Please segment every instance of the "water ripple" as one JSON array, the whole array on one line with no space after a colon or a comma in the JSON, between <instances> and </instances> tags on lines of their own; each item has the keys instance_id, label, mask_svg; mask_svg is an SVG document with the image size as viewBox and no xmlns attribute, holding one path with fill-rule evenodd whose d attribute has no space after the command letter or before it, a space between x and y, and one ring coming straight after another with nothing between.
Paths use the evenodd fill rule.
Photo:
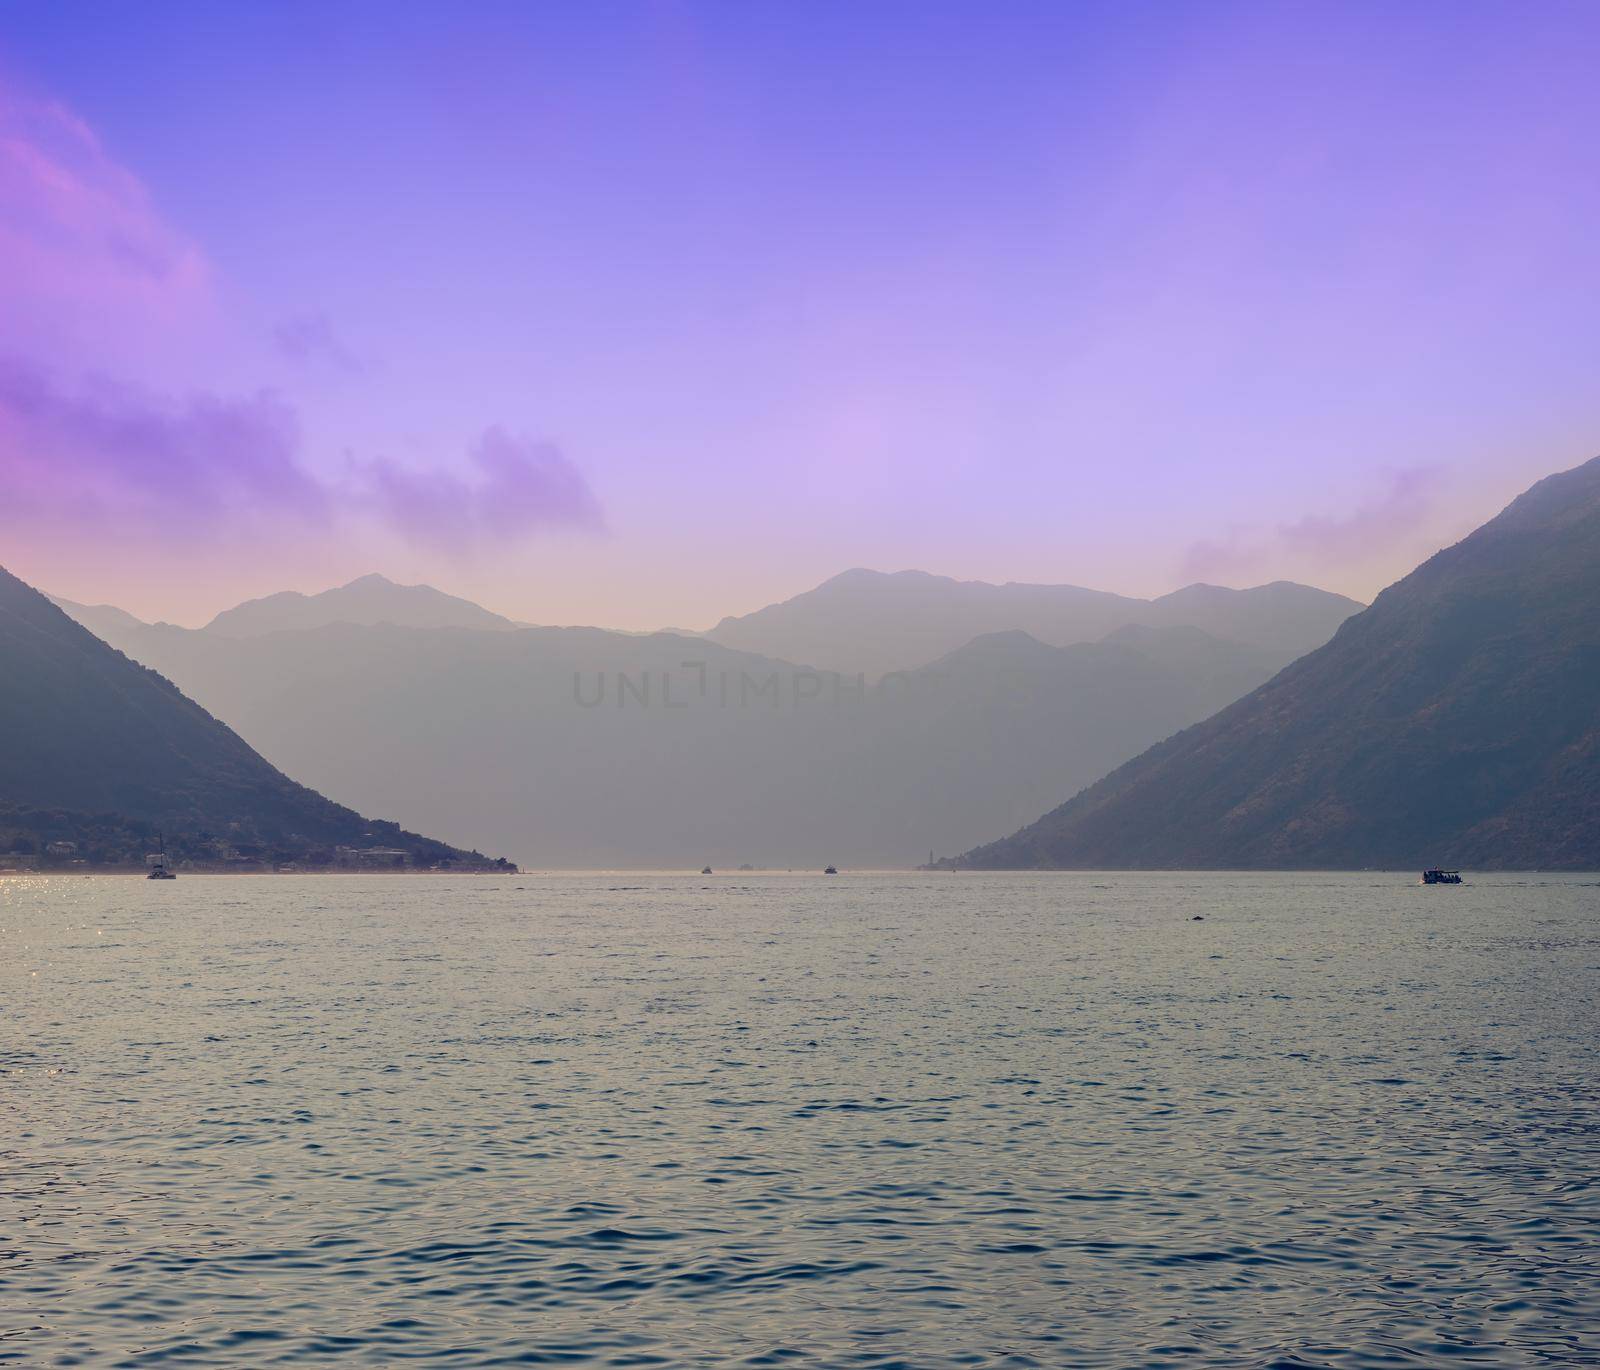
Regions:
<instances>
[{"instance_id":1,"label":"water ripple","mask_svg":"<svg viewBox=\"0 0 1600 1370\"><path fill-rule=\"evenodd\" d=\"M0 1050L0 1365L267 1366L1279 1367L1302 1370L1600 1365L1600 1085L1594 1074L1600 887L1591 879L1482 878L1444 898L1386 876L857 876L846 882L755 876L708 899L692 876L441 879L188 878L158 892L133 879L1 881L7 1033Z\"/></svg>"}]
</instances>

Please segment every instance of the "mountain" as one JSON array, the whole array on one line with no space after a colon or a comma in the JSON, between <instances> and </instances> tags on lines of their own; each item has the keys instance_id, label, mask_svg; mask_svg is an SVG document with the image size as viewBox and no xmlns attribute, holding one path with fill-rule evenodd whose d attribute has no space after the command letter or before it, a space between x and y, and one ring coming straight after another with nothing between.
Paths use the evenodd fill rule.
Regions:
<instances>
[{"instance_id":1,"label":"mountain","mask_svg":"<svg viewBox=\"0 0 1600 1370\"><path fill-rule=\"evenodd\" d=\"M272 632L313 629L336 623L363 625L389 624L418 628L466 628L508 630L518 625L471 602L424 585L402 586L374 573L341 586L310 596L289 590L249 601L220 613L206 625L206 631L230 637L253 637Z\"/></svg>"},{"instance_id":2,"label":"mountain","mask_svg":"<svg viewBox=\"0 0 1600 1370\"><path fill-rule=\"evenodd\" d=\"M426 831L473 837L534 864L571 866L910 865L1013 830L1055 802L1063 775L1086 784L1153 742L1209 714L1271 676L1281 658L1185 627L1128 629L1109 641L1054 647L1020 632L984 635L920 669L864 689L854 680L672 634L632 635L578 627L489 632L332 624L245 639L157 624L118 640L118 646L171 677L284 769L359 805L375 805Z\"/></svg>"},{"instance_id":3,"label":"mountain","mask_svg":"<svg viewBox=\"0 0 1600 1370\"><path fill-rule=\"evenodd\" d=\"M106 641L150 626L122 609L109 605L82 605L58 596L46 595L48 600L96 636Z\"/></svg>"},{"instance_id":4,"label":"mountain","mask_svg":"<svg viewBox=\"0 0 1600 1370\"><path fill-rule=\"evenodd\" d=\"M1285 582L1240 591L1199 584L1152 601L1071 586L965 582L912 570L888 574L858 568L836 576L814 589L747 615L725 618L705 635L722 646L846 673L864 672L873 680L893 671L914 669L985 633L1020 629L1043 642L1059 646L1094 641L1125 625L1198 627L1216 636L1275 653L1282 664L1326 641L1343 620L1362 606L1342 596Z\"/></svg>"},{"instance_id":5,"label":"mountain","mask_svg":"<svg viewBox=\"0 0 1600 1370\"><path fill-rule=\"evenodd\" d=\"M1218 715L1159 744L1010 838L974 850L954 864L986 868L1421 867L1598 869L1600 859L1600 459L1541 481L1467 539L1439 553L1342 626L1333 639Z\"/></svg>"},{"instance_id":6,"label":"mountain","mask_svg":"<svg viewBox=\"0 0 1600 1370\"><path fill-rule=\"evenodd\" d=\"M1194 626L1216 637L1239 642L1278 654L1287 662L1326 643L1343 622L1364 607L1356 600L1286 580L1240 590L1206 584L1194 584L1152 600L1142 617L1130 621L1155 626Z\"/></svg>"},{"instance_id":7,"label":"mountain","mask_svg":"<svg viewBox=\"0 0 1600 1370\"><path fill-rule=\"evenodd\" d=\"M165 830L175 855L197 857L244 851L287 859L305 859L341 845L405 849L414 862L465 861L488 865L482 858L363 817L290 780L167 680L99 640L39 593L0 568L0 782L0 828L12 849L38 846L31 834L95 831L116 846L116 859L138 858L154 829Z\"/></svg>"}]
</instances>

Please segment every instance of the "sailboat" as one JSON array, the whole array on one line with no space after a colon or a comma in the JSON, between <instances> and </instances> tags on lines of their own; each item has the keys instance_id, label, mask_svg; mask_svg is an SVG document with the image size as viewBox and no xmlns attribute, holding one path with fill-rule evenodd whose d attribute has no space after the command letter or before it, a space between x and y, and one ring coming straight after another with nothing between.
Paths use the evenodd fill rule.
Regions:
<instances>
[{"instance_id":1,"label":"sailboat","mask_svg":"<svg viewBox=\"0 0 1600 1370\"><path fill-rule=\"evenodd\" d=\"M164 848L164 834L158 834L158 853L147 855L146 860L148 868L147 879L152 880L169 880L177 878L174 872L169 869Z\"/></svg>"}]
</instances>

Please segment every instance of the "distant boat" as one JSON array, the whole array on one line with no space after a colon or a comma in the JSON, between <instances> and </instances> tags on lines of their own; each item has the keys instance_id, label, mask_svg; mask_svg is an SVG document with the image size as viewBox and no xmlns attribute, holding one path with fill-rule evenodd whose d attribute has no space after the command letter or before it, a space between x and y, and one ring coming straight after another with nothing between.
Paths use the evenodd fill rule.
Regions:
<instances>
[{"instance_id":1,"label":"distant boat","mask_svg":"<svg viewBox=\"0 0 1600 1370\"><path fill-rule=\"evenodd\" d=\"M830 865L825 868L823 874L830 876L837 875L837 870L834 866Z\"/></svg>"},{"instance_id":2,"label":"distant boat","mask_svg":"<svg viewBox=\"0 0 1600 1370\"><path fill-rule=\"evenodd\" d=\"M710 875L714 873L712 869L709 865L704 867L701 872L702 875Z\"/></svg>"},{"instance_id":3,"label":"distant boat","mask_svg":"<svg viewBox=\"0 0 1600 1370\"><path fill-rule=\"evenodd\" d=\"M1461 884L1462 880L1459 871L1434 868L1423 871L1421 883L1426 885L1441 884Z\"/></svg>"},{"instance_id":4,"label":"distant boat","mask_svg":"<svg viewBox=\"0 0 1600 1370\"><path fill-rule=\"evenodd\" d=\"M174 872L169 869L164 849L164 833L158 837L158 853L147 855L146 860L148 867L147 880L168 880L177 878Z\"/></svg>"}]
</instances>

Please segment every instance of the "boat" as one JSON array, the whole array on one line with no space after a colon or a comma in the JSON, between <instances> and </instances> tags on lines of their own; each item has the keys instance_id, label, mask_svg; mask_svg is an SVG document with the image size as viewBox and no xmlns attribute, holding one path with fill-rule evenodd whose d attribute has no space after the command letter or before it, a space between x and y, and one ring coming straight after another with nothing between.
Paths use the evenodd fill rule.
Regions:
<instances>
[{"instance_id":1,"label":"boat","mask_svg":"<svg viewBox=\"0 0 1600 1370\"><path fill-rule=\"evenodd\" d=\"M158 838L158 853L147 855L146 862L148 867L147 880L169 880L177 878L168 866L164 848L164 834Z\"/></svg>"},{"instance_id":2,"label":"boat","mask_svg":"<svg viewBox=\"0 0 1600 1370\"><path fill-rule=\"evenodd\" d=\"M834 866L830 865L825 868L823 873L826 875L831 876L839 874Z\"/></svg>"},{"instance_id":3,"label":"boat","mask_svg":"<svg viewBox=\"0 0 1600 1370\"><path fill-rule=\"evenodd\" d=\"M1441 884L1462 884L1460 871L1435 868L1423 871L1421 883L1426 885Z\"/></svg>"}]
</instances>

